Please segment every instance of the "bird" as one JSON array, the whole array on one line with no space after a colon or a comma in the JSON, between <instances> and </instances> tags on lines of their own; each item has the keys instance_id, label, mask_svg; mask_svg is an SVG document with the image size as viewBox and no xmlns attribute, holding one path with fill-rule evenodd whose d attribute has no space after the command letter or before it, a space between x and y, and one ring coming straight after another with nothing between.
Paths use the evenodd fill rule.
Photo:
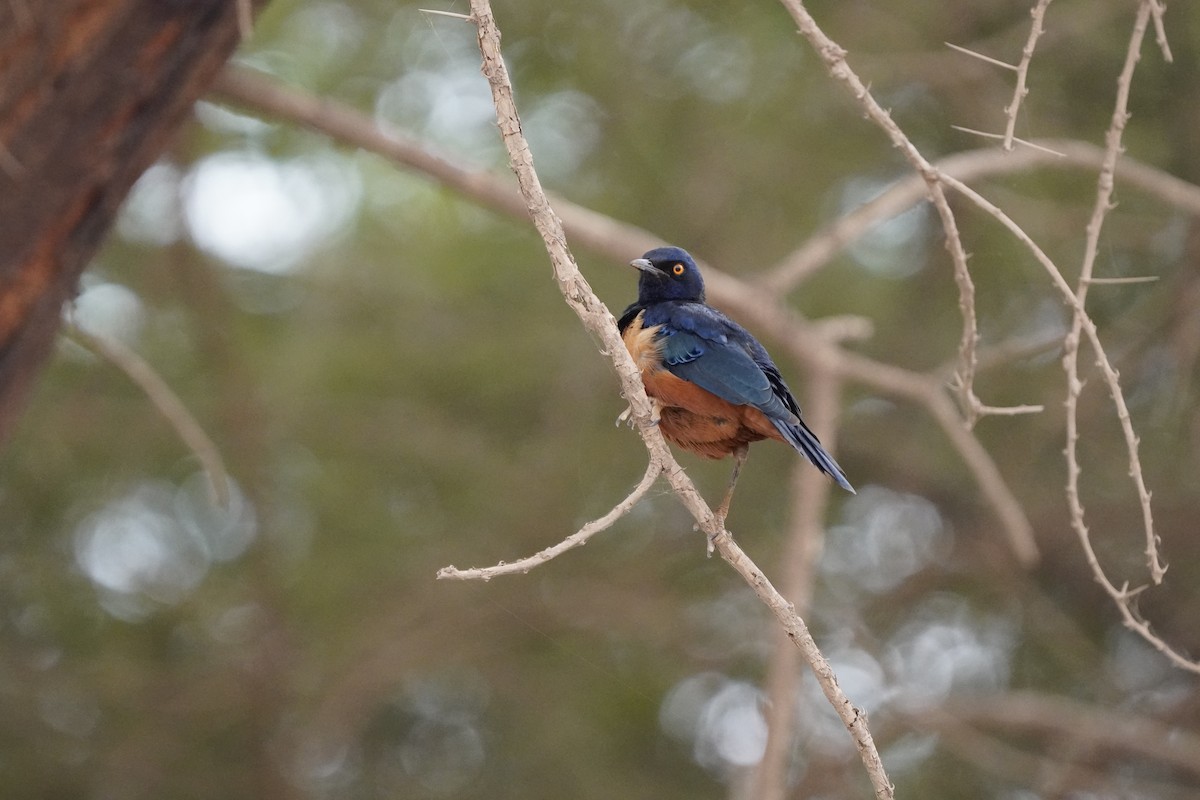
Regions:
<instances>
[{"instance_id":1,"label":"bird","mask_svg":"<svg viewBox=\"0 0 1200 800\"><path fill-rule=\"evenodd\" d=\"M722 531L740 471L747 460L750 443L768 439L788 443L847 492L856 493L843 471L804 422L799 405L763 345L742 326L706 302L703 277L694 259L684 249L672 246L653 249L629 263L638 271L638 299L626 308L617 322L624 342L638 369L654 408L652 417L666 439L684 450L713 460L733 456L734 465L727 491L716 515Z\"/></svg>"}]
</instances>

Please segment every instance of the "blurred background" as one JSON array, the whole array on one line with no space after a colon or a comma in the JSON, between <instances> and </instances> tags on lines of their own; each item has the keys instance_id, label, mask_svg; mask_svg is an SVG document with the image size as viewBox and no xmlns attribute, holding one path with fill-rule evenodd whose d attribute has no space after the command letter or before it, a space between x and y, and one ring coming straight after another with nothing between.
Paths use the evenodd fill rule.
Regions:
<instances>
[{"instance_id":1,"label":"blurred background","mask_svg":"<svg viewBox=\"0 0 1200 800\"><path fill-rule=\"evenodd\" d=\"M764 677L777 634L769 614L723 561L705 558L703 537L664 485L593 542L530 573L481 584L436 582L437 568L509 561L555 543L620 500L642 475L646 454L636 433L612 424L624 407L612 370L560 298L533 227L315 132L215 101L202 102L169 154L139 180L107 245L85 276L72 319L139 352L183 399L219 448L235 486L228 509L213 505L199 462L122 372L65 338L0 461L0 782L8 798L746 798L766 743ZM977 286L982 347L1034 341L978 378L985 403L1044 403L1043 414L984 419L975 430L1032 523L1042 561L1027 570L1013 557L995 513L942 431L922 407L847 381L839 398L838 458L860 493L832 496L807 619L853 701L866 710L898 796L930 798L1185 798L1200 792L1200 697L1197 682L1127 631L1089 571L1066 515L1061 340L1070 320L1041 268L991 220L956 203ZM737 277L753 280L823 227L910 173L906 163L829 76L778 4L631 0L576 5L529 0L494 7L525 127L543 183L569 200L649 231ZM1096 265L1103 277L1157 275L1157 282L1095 287L1088 300L1128 397L1169 574L1137 607L1182 653L1200 654L1200 415L1196 412L1200 233L1194 216L1120 181ZM273 0L236 60L371 116L464 168L508 174L472 26L393 1ZM1013 74L946 48L948 41L1015 63L1028 34L1030 1L813 2L809 9L923 153L933 159L986 144L951 125L1002 131ZM785 297L804 316L861 315L875 335L847 346L883 363L925 373L955 359L961 326L956 289L937 216L924 204L874 229ZM1136 5L1059 0L1046 16L1016 134L1103 143ZM1148 40L1132 88L1127 156L1200 183L1200 12L1179 2L1166 15L1173 65ZM1084 501L1099 557L1117 582L1144 583L1140 512L1111 400L1083 353ZM972 182L1027 229L1074 279L1095 194L1095 171L1047 167ZM786 797L870 797L858 754L807 673L799 674L797 728L787 747ZM795 453L770 442L753 449L728 525L770 577L785 571ZM636 278L621 261L576 247L583 273L614 312L634 299ZM718 500L730 467L680 456L710 502ZM803 405L807 373L760 329Z\"/></svg>"}]
</instances>

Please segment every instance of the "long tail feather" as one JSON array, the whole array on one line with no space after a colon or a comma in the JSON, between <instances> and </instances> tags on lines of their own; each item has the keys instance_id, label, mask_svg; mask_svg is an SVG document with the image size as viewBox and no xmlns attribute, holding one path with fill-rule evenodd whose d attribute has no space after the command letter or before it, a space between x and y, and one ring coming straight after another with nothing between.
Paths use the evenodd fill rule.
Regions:
<instances>
[{"instance_id":1,"label":"long tail feather","mask_svg":"<svg viewBox=\"0 0 1200 800\"><path fill-rule=\"evenodd\" d=\"M772 419L773 423L787 441L810 460L821 472L830 476L840 487L853 494L857 493L833 457L824 449L815 435L801 421L798 425L779 420Z\"/></svg>"}]
</instances>

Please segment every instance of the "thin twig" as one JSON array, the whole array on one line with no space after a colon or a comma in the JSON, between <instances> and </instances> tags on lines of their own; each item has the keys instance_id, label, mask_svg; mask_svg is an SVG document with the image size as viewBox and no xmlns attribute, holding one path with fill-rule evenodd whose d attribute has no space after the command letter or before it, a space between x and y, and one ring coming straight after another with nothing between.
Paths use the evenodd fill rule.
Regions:
<instances>
[{"instance_id":1,"label":"thin twig","mask_svg":"<svg viewBox=\"0 0 1200 800\"><path fill-rule=\"evenodd\" d=\"M1155 30L1156 42L1159 48L1164 61L1167 63L1173 63L1173 56L1167 38L1163 21L1163 16L1165 13L1165 5L1159 0L1149 0Z\"/></svg>"},{"instance_id":2,"label":"thin twig","mask_svg":"<svg viewBox=\"0 0 1200 800\"><path fill-rule=\"evenodd\" d=\"M532 555L510 563L502 562L490 567L461 569L450 566L439 569L437 579L474 580L487 581L494 577L508 574L525 573L574 548L584 545L592 536L609 528L618 520L629 512L642 498L662 473L662 465L651 456L644 476L630 494L605 515L587 524L563 540Z\"/></svg>"},{"instance_id":3,"label":"thin twig","mask_svg":"<svg viewBox=\"0 0 1200 800\"><path fill-rule=\"evenodd\" d=\"M1116 99L1111 121L1106 137L1105 157L1097 179L1096 199L1091 217L1087 225L1084 251L1071 328L1064 342L1063 366L1067 382L1066 419L1067 497L1072 525L1086 552L1092 550L1079 488L1081 469L1078 459L1078 401L1083 385L1079 376L1078 362L1081 333L1087 316L1085 306L1105 217L1111 208L1116 165L1121 149L1123 131L1129 117L1128 102L1134 72L1151 13L1151 3L1142 1L1134 24L1122 69L1117 81ZM1153 522L1150 493L1146 487L1138 453L1138 440L1130 425L1123 398L1114 393L1130 457L1130 474L1137 491L1142 513L1147 563L1152 583L1160 584L1166 568L1159 559ZM1102 585L1116 589L1101 570L1095 577ZM1125 604L1124 592L1109 591L1118 605ZM1101 567L1092 552L1087 559L1094 571Z\"/></svg>"},{"instance_id":4,"label":"thin twig","mask_svg":"<svg viewBox=\"0 0 1200 800\"><path fill-rule=\"evenodd\" d=\"M1081 282L1085 282L1092 285L1113 285L1136 284L1155 282L1159 280L1159 276L1132 276L1128 277L1090 277L1086 279L1080 278Z\"/></svg>"},{"instance_id":5,"label":"thin twig","mask_svg":"<svg viewBox=\"0 0 1200 800\"><path fill-rule=\"evenodd\" d=\"M958 396L965 423L968 429L973 427L986 408L974 393L974 381L977 368L976 350L979 338L976 313L974 284L966 265L967 256L963 251L955 220L943 198L939 211L942 215L944 228L954 231L954 237L947 237L946 246L951 251L956 285L959 291L959 307L962 320L962 331L958 350L959 362L949 386Z\"/></svg>"},{"instance_id":6,"label":"thin twig","mask_svg":"<svg viewBox=\"0 0 1200 800\"><path fill-rule=\"evenodd\" d=\"M1020 105L1029 92L1026 85L1029 67L1039 38L1044 33L1043 22L1046 10L1051 0L1038 0L1031 13L1032 21L1029 35L1022 52L1022 57L1017 67L1017 78L1012 100L1004 110L1007 121L1002 146L1005 151L1012 151L1016 124Z\"/></svg>"},{"instance_id":7,"label":"thin twig","mask_svg":"<svg viewBox=\"0 0 1200 800\"><path fill-rule=\"evenodd\" d=\"M828 699L847 727L860 752L878 798L890 798L894 795L862 712L855 708L839 687L835 676L802 620L721 526L690 480L674 460L657 426L652 423L649 401L636 366L622 342L612 316L585 282L567 247L562 223L553 211L539 181L520 124L512 94L512 87L500 51L500 35L487 0L471 0L472 14L476 21L484 74L491 88L500 130L531 217L544 242L565 300L585 325L598 338L617 371L636 426L652 457L660 462L673 489L722 556L742 576L775 615L789 636L804 654Z\"/></svg>"},{"instance_id":8,"label":"thin twig","mask_svg":"<svg viewBox=\"0 0 1200 800\"><path fill-rule=\"evenodd\" d=\"M1152 576L1162 579L1150 509L1150 496L1145 486L1137 451L1138 443L1116 372L1111 366L1092 320L1088 316L1083 304L1086 293L1086 283L1072 291L1053 262L1006 214L965 185L939 173L916 149L845 61L845 50L824 35L800 0L781 0L834 78L844 84L863 109L867 117L881 127L922 178L936 207L945 204L942 184L954 187L1009 227L1047 269L1055 286L1063 291L1074 312L1073 325L1074 343L1068 335L1067 347L1073 344L1076 355L1081 332L1086 333L1113 399L1130 458L1130 471L1139 493L1147 539L1147 554ZM1158 638L1132 607L1132 594L1124 587L1117 589L1102 571L1091 547L1078 498L1078 464L1072 452L1079 433L1070 419L1068 429L1068 498L1073 522L1095 576L1117 604L1126 626L1138 633L1182 668L1200 672L1200 664L1181 656ZM1126 107L1132 74L1151 9L1151 0L1143 0L1118 88L1118 98L1100 176L1096 212L1089 226L1088 250L1094 262L1094 251L1103 217L1109 205L1121 130L1127 117ZM1073 369L1077 355L1063 358L1068 372L1068 413L1072 416L1081 385ZM1086 256L1083 278L1092 275Z\"/></svg>"},{"instance_id":9,"label":"thin twig","mask_svg":"<svg viewBox=\"0 0 1200 800\"><path fill-rule=\"evenodd\" d=\"M64 331L72 341L120 369L134 384L138 386L193 454L197 457L208 479L213 500L222 508L228 508L230 499L229 478L219 450L178 396L148 362L118 340L88 332L68 318L64 320Z\"/></svg>"},{"instance_id":10,"label":"thin twig","mask_svg":"<svg viewBox=\"0 0 1200 800\"><path fill-rule=\"evenodd\" d=\"M811 324L801 318L795 310L778 302L762 291L715 271L709 281L705 271L706 279L714 297L720 295L722 305L755 323L781 345L792 358L814 370L828 370L841 378L914 403L926 410L941 428L957 452L1002 525L1013 552L1022 565L1031 566L1037 563L1039 556L1032 528L1020 502L1013 494L992 458L973 433L965 428L954 404L943 389L944 376L937 372L923 374L872 359L807 334Z\"/></svg>"}]
</instances>

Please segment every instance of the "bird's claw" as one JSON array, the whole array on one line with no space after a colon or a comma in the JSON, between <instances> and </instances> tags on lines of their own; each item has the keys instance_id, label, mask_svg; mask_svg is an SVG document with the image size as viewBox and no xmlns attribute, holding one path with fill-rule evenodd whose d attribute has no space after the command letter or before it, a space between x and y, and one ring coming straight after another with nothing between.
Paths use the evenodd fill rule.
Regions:
<instances>
[{"instance_id":1,"label":"bird's claw","mask_svg":"<svg viewBox=\"0 0 1200 800\"><path fill-rule=\"evenodd\" d=\"M615 426L619 427L622 423L626 423L632 426L632 421L631 417L632 413L632 405L627 405L627 406L616 419Z\"/></svg>"},{"instance_id":2,"label":"bird's claw","mask_svg":"<svg viewBox=\"0 0 1200 800\"><path fill-rule=\"evenodd\" d=\"M633 429L635 424L632 416L633 412L632 405L628 405L617 418L614 424L619 427L623 422ZM652 407L650 423L651 426L657 426L661 418L661 406L654 400Z\"/></svg>"}]
</instances>

